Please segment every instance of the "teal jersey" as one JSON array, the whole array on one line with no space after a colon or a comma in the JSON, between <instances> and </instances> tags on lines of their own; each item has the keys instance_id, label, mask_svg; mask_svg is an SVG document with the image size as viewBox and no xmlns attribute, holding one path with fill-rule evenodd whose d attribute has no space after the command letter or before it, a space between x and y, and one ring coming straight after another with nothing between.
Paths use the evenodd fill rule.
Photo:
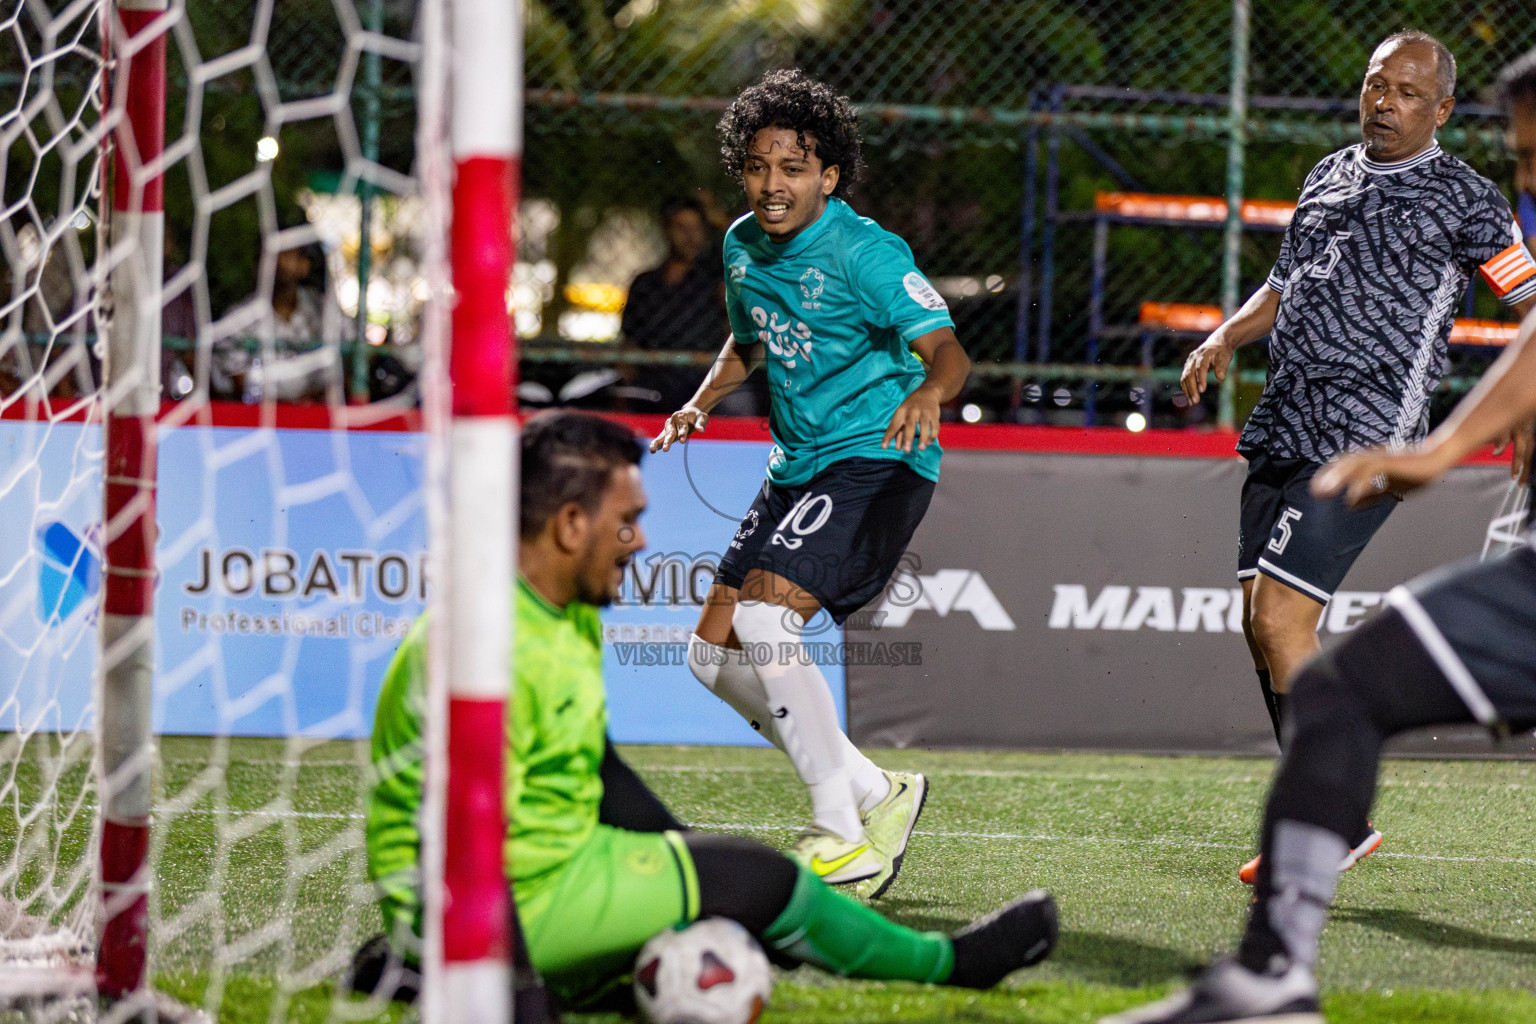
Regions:
<instances>
[{"instance_id":1,"label":"teal jersey","mask_svg":"<svg viewBox=\"0 0 1536 1024\"><path fill-rule=\"evenodd\" d=\"M775 444L768 463L768 480L783 487L803 484L832 463L852 457L900 460L928 480L938 480L941 449L935 442L922 452L880 447L897 406L926 379L923 364L909 348L911 341L940 328L954 326L945 302L916 268L908 244L834 197L819 219L786 244L772 243L749 213L728 230L724 245L728 314L737 344L765 344L764 362L770 385L770 427Z\"/></svg>"}]
</instances>

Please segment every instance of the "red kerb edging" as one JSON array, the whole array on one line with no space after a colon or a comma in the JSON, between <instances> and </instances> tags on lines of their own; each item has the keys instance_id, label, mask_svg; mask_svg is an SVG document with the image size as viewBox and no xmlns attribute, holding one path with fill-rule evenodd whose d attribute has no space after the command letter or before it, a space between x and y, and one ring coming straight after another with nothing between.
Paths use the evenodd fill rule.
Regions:
<instances>
[{"instance_id":1,"label":"red kerb edging","mask_svg":"<svg viewBox=\"0 0 1536 1024\"><path fill-rule=\"evenodd\" d=\"M1150 429L1137 433L1115 427L1082 428L1026 425L946 423L942 426L939 441L947 451L1005 451L1031 453L1155 457L1210 458L1236 458L1237 432L1224 431ZM767 419L744 417L711 417L702 439L721 441L771 441ZM653 437L660 433L666 417L656 415L612 415L615 419L629 426L639 437ZM1493 457L1489 448L1465 461L1470 464L1507 463L1508 455Z\"/></svg>"},{"instance_id":2,"label":"red kerb edging","mask_svg":"<svg viewBox=\"0 0 1536 1024\"><path fill-rule=\"evenodd\" d=\"M1082 428L1020 425L946 423L939 439L947 451L987 451L1152 457L1213 458L1236 457L1236 432L1152 429L1136 433L1117 427ZM420 409L405 409L372 421L359 418L360 406L335 409L321 405L250 405L228 402L207 402L187 421L187 425L227 427L412 432L422 430ZM772 442L765 417L711 417L703 440ZM656 437L666 420L662 415L606 414L631 428L639 437ZM27 412L26 403L15 403L0 412L0 420L32 420L40 418ZM1508 455L1495 456L1487 449L1467 460L1465 464L1504 464ZM173 418L177 403L165 403L158 418L162 423ZM86 419L83 413L66 418L77 422Z\"/></svg>"}]
</instances>

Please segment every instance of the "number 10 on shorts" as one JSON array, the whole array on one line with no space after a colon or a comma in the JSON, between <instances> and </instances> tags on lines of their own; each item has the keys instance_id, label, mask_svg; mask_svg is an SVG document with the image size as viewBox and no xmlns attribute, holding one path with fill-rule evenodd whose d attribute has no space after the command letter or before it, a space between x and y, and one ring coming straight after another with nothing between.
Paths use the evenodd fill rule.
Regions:
<instances>
[{"instance_id":1,"label":"number 10 on shorts","mask_svg":"<svg viewBox=\"0 0 1536 1024\"><path fill-rule=\"evenodd\" d=\"M833 504L830 496L807 493L800 498L778 524L770 540L770 544L784 546L792 550L798 550L803 544L803 537L814 533L826 524L831 515ZM791 532L797 536L787 536Z\"/></svg>"}]
</instances>

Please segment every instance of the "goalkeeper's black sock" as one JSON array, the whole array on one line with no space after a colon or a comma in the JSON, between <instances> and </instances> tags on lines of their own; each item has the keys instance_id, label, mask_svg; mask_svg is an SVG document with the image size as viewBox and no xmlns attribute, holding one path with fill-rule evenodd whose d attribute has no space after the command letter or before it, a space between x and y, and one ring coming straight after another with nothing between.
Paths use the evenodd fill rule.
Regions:
<instances>
[{"instance_id":1,"label":"goalkeeper's black sock","mask_svg":"<svg viewBox=\"0 0 1536 1024\"><path fill-rule=\"evenodd\" d=\"M1272 722L1273 729L1277 743L1283 746L1281 742L1282 726L1286 695L1275 690L1272 685L1270 669L1256 669L1267 710Z\"/></svg>"},{"instance_id":2,"label":"goalkeeper's black sock","mask_svg":"<svg viewBox=\"0 0 1536 1024\"><path fill-rule=\"evenodd\" d=\"M1289 955L1284 943L1268 924L1267 910L1256 902L1250 909L1250 918L1235 957L1239 964L1257 974L1268 974L1277 956L1288 962Z\"/></svg>"}]
</instances>

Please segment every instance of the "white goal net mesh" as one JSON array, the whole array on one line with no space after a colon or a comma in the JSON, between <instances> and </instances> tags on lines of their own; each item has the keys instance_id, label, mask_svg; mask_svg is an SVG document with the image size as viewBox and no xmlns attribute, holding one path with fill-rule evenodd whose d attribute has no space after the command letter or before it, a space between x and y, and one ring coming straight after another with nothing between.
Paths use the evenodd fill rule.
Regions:
<instances>
[{"instance_id":1,"label":"white goal net mesh","mask_svg":"<svg viewBox=\"0 0 1536 1024\"><path fill-rule=\"evenodd\" d=\"M428 599L426 449L417 398L432 327L425 305L442 274L441 210L430 210L419 184L423 167L446 154L417 152L419 96L437 61L423 59L417 0L172 0L152 31L167 38L164 158L130 153L126 164L137 185L163 175L163 252L162 290L135 296L158 304L161 335L153 702L153 798L148 860L148 979L158 990L216 1020L366 1020L390 1013L384 1001L353 998L341 983L356 948L381 928L363 848L372 706L391 654ZM21 978L89 978L101 923L98 783L101 710L99 623L108 529L103 523L104 419L121 395L103 371L106 336L125 327L112 273L155 233L122 231L155 211L113 211L113 155L132 101L121 93L124 63L144 53L110 0L0 0L0 191L0 794L0 1019L85 1019L94 1012L29 991Z\"/></svg>"}]
</instances>

